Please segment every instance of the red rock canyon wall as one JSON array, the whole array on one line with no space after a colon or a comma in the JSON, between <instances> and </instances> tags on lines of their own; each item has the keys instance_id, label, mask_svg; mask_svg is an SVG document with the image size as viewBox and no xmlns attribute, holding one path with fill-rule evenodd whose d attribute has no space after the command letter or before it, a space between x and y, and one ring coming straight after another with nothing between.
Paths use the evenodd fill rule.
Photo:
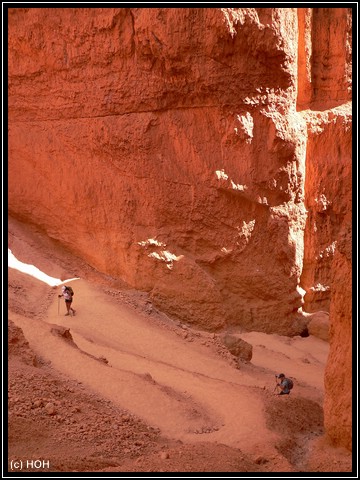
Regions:
<instances>
[{"instance_id":1,"label":"red rock canyon wall","mask_svg":"<svg viewBox=\"0 0 360 480\"><path fill-rule=\"evenodd\" d=\"M351 336L351 310L341 311L341 291L332 291L332 280L340 278L346 283L352 265L337 249L339 233L351 225L351 15L350 9L245 8L241 9L193 8L29 8L9 8L9 213L22 220L35 223L97 269L149 293L155 306L173 317L211 331L228 326L288 335L301 335L309 318L302 312L330 311L332 356L344 358L333 368L346 372L352 367L336 332L341 322ZM336 411L331 368L328 377L328 419Z\"/></svg>"}]
</instances>

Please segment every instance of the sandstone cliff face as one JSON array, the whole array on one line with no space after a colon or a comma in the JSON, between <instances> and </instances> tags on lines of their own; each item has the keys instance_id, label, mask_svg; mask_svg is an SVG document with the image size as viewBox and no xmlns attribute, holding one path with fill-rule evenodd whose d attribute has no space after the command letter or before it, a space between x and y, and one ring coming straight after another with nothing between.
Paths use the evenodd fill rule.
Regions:
<instances>
[{"instance_id":1,"label":"sandstone cliff face","mask_svg":"<svg viewBox=\"0 0 360 480\"><path fill-rule=\"evenodd\" d=\"M352 450L352 391L351 387L352 379L352 263L352 244L351 215L349 215L348 222L344 226L338 238L338 247L334 257L332 272L332 294L330 310L331 325L330 330L330 341L331 346L325 374L325 392L324 415L325 426L328 436L336 443Z\"/></svg>"},{"instance_id":2,"label":"sandstone cliff face","mask_svg":"<svg viewBox=\"0 0 360 480\"><path fill-rule=\"evenodd\" d=\"M211 331L233 325L244 329L291 335L302 334L307 321L301 312L330 311L332 275L348 275L342 262L332 262L340 230L350 224L344 217L351 206L351 91L351 12L347 9L246 8L242 9L92 8L28 9L9 9L9 210L15 217L38 225L96 268L150 294L154 304L169 315ZM333 333L331 350L340 355L344 346L338 345ZM336 306L331 323L337 322Z\"/></svg>"},{"instance_id":3,"label":"sandstone cliff face","mask_svg":"<svg viewBox=\"0 0 360 480\"><path fill-rule=\"evenodd\" d=\"M337 248L338 235L343 226L349 221L348 213L352 211L352 143L351 104L324 112L305 112L309 129L306 159L305 204L308 212L305 233L305 242L304 263L301 282L306 294L304 298L306 311L311 312L322 310L329 311L331 294L331 277L333 265L333 258Z\"/></svg>"},{"instance_id":4,"label":"sandstone cliff face","mask_svg":"<svg viewBox=\"0 0 360 480\"><path fill-rule=\"evenodd\" d=\"M306 124L294 111L296 68L296 10L146 9L37 9L19 10L10 10L9 60L10 80L9 91L10 211L43 226L49 235L60 240L98 269L125 280L132 286L149 291L155 304L169 314L208 329L217 329L230 324L272 332L296 334L304 327L297 322L297 311L301 304L301 294L297 291L302 265L304 211L303 184Z\"/></svg>"}]
</instances>

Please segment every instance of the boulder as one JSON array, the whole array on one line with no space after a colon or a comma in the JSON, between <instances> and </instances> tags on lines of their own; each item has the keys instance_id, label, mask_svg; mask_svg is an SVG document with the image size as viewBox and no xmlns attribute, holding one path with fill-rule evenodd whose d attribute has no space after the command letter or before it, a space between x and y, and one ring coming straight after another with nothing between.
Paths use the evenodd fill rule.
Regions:
<instances>
[{"instance_id":1,"label":"boulder","mask_svg":"<svg viewBox=\"0 0 360 480\"><path fill-rule=\"evenodd\" d=\"M329 326L330 328L329 314L323 311L319 311L311 315L310 320L308 324L308 330L309 334L328 342L329 340Z\"/></svg>"},{"instance_id":2,"label":"boulder","mask_svg":"<svg viewBox=\"0 0 360 480\"><path fill-rule=\"evenodd\" d=\"M238 358L238 360L244 361L248 362L251 361L252 355L252 345L238 337L230 334L226 334L221 337L224 344L230 352L233 355Z\"/></svg>"}]
</instances>

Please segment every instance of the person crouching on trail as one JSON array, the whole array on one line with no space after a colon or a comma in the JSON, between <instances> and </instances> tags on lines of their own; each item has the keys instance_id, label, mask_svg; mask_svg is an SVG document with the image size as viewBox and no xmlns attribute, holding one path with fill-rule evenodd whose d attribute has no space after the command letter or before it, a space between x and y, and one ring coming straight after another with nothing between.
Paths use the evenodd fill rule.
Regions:
<instances>
[{"instance_id":1,"label":"person crouching on trail","mask_svg":"<svg viewBox=\"0 0 360 480\"><path fill-rule=\"evenodd\" d=\"M274 376L281 382L279 384L277 381L277 384L275 388L277 388L280 390L278 394L279 395L288 395L293 387L293 383L291 379L286 378L284 374L280 372L280 374Z\"/></svg>"},{"instance_id":2,"label":"person crouching on trail","mask_svg":"<svg viewBox=\"0 0 360 480\"><path fill-rule=\"evenodd\" d=\"M64 315L66 316L70 315L70 311L71 311L73 316L75 316L76 311L71 307L72 301L72 295L70 290L65 286L63 286L62 289L62 294L57 296L59 297L59 298L63 296L65 301L66 309L67 307L67 313Z\"/></svg>"}]
</instances>

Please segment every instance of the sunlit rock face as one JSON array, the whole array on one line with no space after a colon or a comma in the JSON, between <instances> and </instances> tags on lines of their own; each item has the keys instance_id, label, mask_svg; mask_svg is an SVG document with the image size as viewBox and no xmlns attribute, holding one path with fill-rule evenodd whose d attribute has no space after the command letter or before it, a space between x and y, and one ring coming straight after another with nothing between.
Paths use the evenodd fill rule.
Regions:
<instances>
[{"instance_id":1,"label":"sunlit rock face","mask_svg":"<svg viewBox=\"0 0 360 480\"><path fill-rule=\"evenodd\" d=\"M340 230L347 225L345 218L351 199L351 10L338 8L238 8L132 8L16 8L9 11L9 213L24 221L34 223L97 269L149 293L155 307L180 320L214 332L233 325L243 329L290 335L302 335L307 321L302 312L330 311L332 268ZM333 334L331 349L346 348L337 344Z\"/></svg>"},{"instance_id":2,"label":"sunlit rock face","mask_svg":"<svg viewBox=\"0 0 360 480\"><path fill-rule=\"evenodd\" d=\"M51 236L60 240L98 269L149 292L155 305L172 316L212 331L231 324L251 329L288 334L298 334L302 327L297 319L302 298L297 289L301 272L305 216L303 192L306 124L293 108L296 97L296 10L214 9L186 9L13 9L9 15L9 109L10 113L9 144L10 211L17 215L40 224Z\"/></svg>"}]
</instances>

